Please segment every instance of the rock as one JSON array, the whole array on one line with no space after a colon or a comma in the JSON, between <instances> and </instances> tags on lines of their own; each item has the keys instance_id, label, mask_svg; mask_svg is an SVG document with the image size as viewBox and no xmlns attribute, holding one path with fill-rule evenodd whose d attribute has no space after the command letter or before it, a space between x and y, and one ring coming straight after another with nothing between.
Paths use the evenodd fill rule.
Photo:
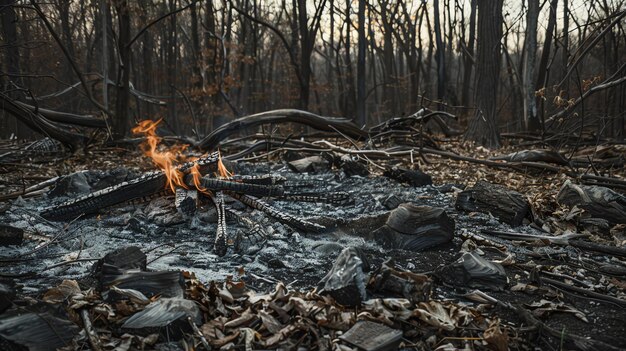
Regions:
<instances>
[{"instance_id":1,"label":"rock","mask_svg":"<svg viewBox=\"0 0 626 351\"><path fill-rule=\"evenodd\" d=\"M457 209L470 212L478 212L490 214L502 221L513 226L518 226L522 224L524 219L531 216L530 206L524 195L500 185L493 184L483 181L478 181L474 186L458 194L455 205Z\"/></svg>"},{"instance_id":2,"label":"rock","mask_svg":"<svg viewBox=\"0 0 626 351\"><path fill-rule=\"evenodd\" d=\"M169 340L177 340L182 338L186 332L188 334L193 332L188 319L191 318L191 322L201 326L202 322L202 315L197 303L191 300L180 298L161 298L156 301L151 303L143 310L129 317L122 326L122 329L133 329L132 334L138 334L147 335L155 333L159 333L162 339Z\"/></svg>"},{"instance_id":3,"label":"rock","mask_svg":"<svg viewBox=\"0 0 626 351\"><path fill-rule=\"evenodd\" d=\"M382 202L382 204L386 209L391 210L395 209L403 203L404 201L396 195L392 194L385 198Z\"/></svg>"},{"instance_id":4,"label":"rock","mask_svg":"<svg viewBox=\"0 0 626 351\"><path fill-rule=\"evenodd\" d=\"M55 316L50 312L33 312L21 310L13 310L3 314L0 318L0 337L17 344L25 346L30 351L44 351L55 350L70 345L72 340L79 330L79 328L64 317Z\"/></svg>"},{"instance_id":5,"label":"rock","mask_svg":"<svg viewBox=\"0 0 626 351\"><path fill-rule=\"evenodd\" d=\"M12 305L12 301L14 300L16 296L15 288L15 284L12 280L4 279L0 279L0 313L2 313L6 310Z\"/></svg>"},{"instance_id":6,"label":"rock","mask_svg":"<svg viewBox=\"0 0 626 351\"><path fill-rule=\"evenodd\" d=\"M403 334L400 330L393 329L383 324L367 321L361 321L356 323L353 327L338 338L350 344L366 351L386 351L397 350Z\"/></svg>"},{"instance_id":7,"label":"rock","mask_svg":"<svg viewBox=\"0 0 626 351\"><path fill-rule=\"evenodd\" d=\"M454 234L455 223L442 208L438 208L426 206L418 206L411 203L404 203L391 212L385 224L372 233L375 240L388 247L413 251L419 251L434 247L451 241Z\"/></svg>"},{"instance_id":8,"label":"rock","mask_svg":"<svg viewBox=\"0 0 626 351\"><path fill-rule=\"evenodd\" d=\"M108 253L101 259L94 264L93 271L95 275L100 276L103 274L109 275L114 274L120 274L126 271L133 270L145 271L147 267L147 257L138 246L129 246L114 250Z\"/></svg>"},{"instance_id":9,"label":"rock","mask_svg":"<svg viewBox=\"0 0 626 351\"><path fill-rule=\"evenodd\" d=\"M447 266L435 270L435 275L444 282L454 286L470 287L471 288L496 290L500 291L504 289L509 280L502 265L487 260L480 256L475 252L466 253L457 261Z\"/></svg>"},{"instance_id":10,"label":"rock","mask_svg":"<svg viewBox=\"0 0 626 351\"><path fill-rule=\"evenodd\" d=\"M338 304L349 306L356 306L366 299L366 291L365 287L366 281L366 277L364 273L368 266L367 262L362 259L363 256L359 249L352 247L348 247L341 252L336 259L331 269L319 283L318 286L320 294L327 294L334 298Z\"/></svg>"},{"instance_id":11,"label":"rock","mask_svg":"<svg viewBox=\"0 0 626 351\"><path fill-rule=\"evenodd\" d=\"M330 168L330 163L326 159L321 156L311 156L296 160L288 162L287 164L294 172L301 173L309 173L307 172L315 173L325 171Z\"/></svg>"},{"instance_id":12,"label":"rock","mask_svg":"<svg viewBox=\"0 0 626 351\"><path fill-rule=\"evenodd\" d=\"M346 176L350 177L353 176L360 176L364 177L369 175L370 173L367 167L364 163L358 161L358 159L354 159L349 155L343 155L340 159L340 166Z\"/></svg>"},{"instance_id":13,"label":"rock","mask_svg":"<svg viewBox=\"0 0 626 351\"><path fill-rule=\"evenodd\" d=\"M399 182L408 184L415 187L419 187L428 185L432 185L432 180L431 176L419 170L414 170L396 167L392 167L384 171L383 175L387 177L391 178Z\"/></svg>"},{"instance_id":14,"label":"rock","mask_svg":"<svg viewBox=\"0 0 626 351\"><path fill-rule=\"evenodd\" d=\"M188 190L181 187L176 188L175 197L175 206L179 214L180 214L184 217L192 217L196 213L197 207L198 198L198 194L197 190Z\"/></svg>"},{"instance_id":15,"label":"rock","mask_svg":"<svg viewBox=\"0 0 626 351\"><path fill-rule=\"evenodd\" d=\"M23 229L7 225L0 224L0 246L21 245L23 241L24 233Z\"/></svg>"},{"instance_id":16,"label":"rock","mask_svg":"<svg viewBox=\"0 0 626 351\"><path fill-rule=\"evenodd\" d=\"M57 181L54 187L50 190L48 194L50 197L54 197L76 195L89 193L91 191L91 187L89 184L87 176L87 171L82 171L73 173L63 177Z\"/></svg>"},{"instance_id":17,"label":"rock","mask_svg":"<svg viewBox=\"0 0 626 351\"><path fill-rule=\"evenodd\" d=\"M573 184L570 180L566 180L559 192L557 196L557 203L569 206L577 206L585 210L590 216L605 219L612 223L626 223L626 196L618 193L608 188L599 186L590 186Z\"/></svg>"},{"instance_id":18,"label":"rock","mask_svg":"<svg viewBox=\"0 0 626 351\"><path fill-rule=\"evenodd\" d=\"M104 289L114 286L120 289L128 289L137 290L149 298L156 296L169 297L171 298L184 296L184 280L182 272L178 271L165 271L143 272L136 272L131 271L120 274L111 274L102 276L101 283Z\"/></svg>"},{"instance_id":19,"label":"rock","mask_svg":"<svg viewBox=\"0 0 626 351\"><path fill-rule=\"evenodd\" d=\"M409 300L413 303L428 301L431 291L432 280L424 274L420 274L394 269L392 261L387 261L376 271L372 274L367 285L367 289L372 292L384 294L386 296L390 294L403 297Z\"/></svg>"}]
</instances>

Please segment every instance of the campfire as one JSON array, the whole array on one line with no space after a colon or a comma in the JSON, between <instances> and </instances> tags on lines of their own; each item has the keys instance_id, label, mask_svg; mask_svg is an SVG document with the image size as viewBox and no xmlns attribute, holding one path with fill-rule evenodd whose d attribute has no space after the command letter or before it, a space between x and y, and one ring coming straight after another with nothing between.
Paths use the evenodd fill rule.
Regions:
<instances>
[{"instance_id":1,"label":"campfire","mask_svg":"<svg viewBox=\"0 0 626 351\"><path fill-rule=\"evenodd\" d=\"M42 210L42 217L51 220L69 220L97 212L107 207L168 192L175 195L176 208L186 218L194 215L198 206L207 199L213 203L217 212L217 228L214 244L215 253L222 256L226 254L228 245L226 219L232 218L242 223L249 223L236 211L225 205L225 197L234 199L251 208L261 211L271 218L303 231L321 231L326 227L278 210L258 197L263 197L294 201L321 202L336 204L344 204L349 203L350 196L344 192L318 193L306 193L286 191L284 185L286 178L272 175L248 176L244 175L234 176L223 163L219 151L198 157L184 157L185 146L174 146L170 148L160 148L161 139L156 132L160 121L144 120L132 129L133 133L145 136L145 141L140 145L143 151L161 171L150 172L128 182L116 184L93 193Z\"/></svg>"}]
</instances>

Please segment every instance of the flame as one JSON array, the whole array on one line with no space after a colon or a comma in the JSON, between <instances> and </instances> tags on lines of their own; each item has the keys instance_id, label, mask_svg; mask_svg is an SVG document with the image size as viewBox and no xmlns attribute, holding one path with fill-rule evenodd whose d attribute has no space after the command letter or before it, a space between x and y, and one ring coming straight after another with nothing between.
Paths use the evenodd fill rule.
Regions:
<instances>
[{"instance_id":1,"label":"flame","mask_svg":"<svg viewBox=\"0 0 626 351\"><path fill-rule=\"evenodd\" d=\"M162 119L156 121L148 120L144 120L138 123L131 131L135 134L142 134L146 136L146 141L140 145L146 156L150 157L155 165L163 171L167 178L166 187L175 192L176 187L182 187L189 190L189 186L184 182L184 174L174 165L180 162L184 161L183 151L188 147L185 145L178 145L164 151L160 151L158 147L162 139L156 133L157 128ZM200 180L202 176L199 165L196 163L191 168L189 172L192 176L194 186L199 191L208 195L212 195L210 191L202 186ZM217 170L216 175L229 179L233 174L227 169L223 163L220 154L217 164Z\"/></svg>"},{"instance_id":2,"label":"flame","mask_svg":"<svg viewBox=\"0 0 626 351\"><path fill-rule=\"evenodd\" d=\"M141 146L146 156L150 157L155 165L161 169L165 174L167 178L167 182L166 186L174 192L177 186L188 188L183 179L183 173L175 167L174 163L183 159L182 153L186 148L186 146L175 146L170 149L163 152L157 149L161 139L156 133L157 127L162 120L160 118L158 121L146 120L140 122L131 130L135 134L144 134L147 140Z\"/></svg>"},{"instance_id":3,"label":"flame","mask_svg":"<svg viewBox=\"0 0 626 351\"><path fill-rule=\"evenodd\" d=\"M200 170L198 163L194 164L190 170L190 174L192 175L193 183L196 189L200 192L208 195L212 195L210 191L201 185L200 179L202 176Z\"/></svg>"},{"instance_id":4,"label":"flame","mask_svg":"<svg viewBox=\"0 0 626 351\"><path fill-rule=\"evenodd\" d=\"M220 176L227 179L231 178L233 175L233 173L228 170L223 163L222 160L221 153L218 158L217 167L219 177Z\"/></svg>"}]
</instances>

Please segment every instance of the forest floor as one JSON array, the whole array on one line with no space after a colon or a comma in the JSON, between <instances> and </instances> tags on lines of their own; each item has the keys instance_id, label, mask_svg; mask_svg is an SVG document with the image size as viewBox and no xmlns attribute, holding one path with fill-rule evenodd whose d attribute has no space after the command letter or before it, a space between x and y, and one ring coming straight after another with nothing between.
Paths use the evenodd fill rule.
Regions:
<instances>
[{"instance_id":1,"label":"forest floor","mask_svg":"<svg viewBox=\"0 0 626 351\"><path fill-rule=\"evenodd\" d=\"M185 219L175 215L174 198L170 195L143 203L120 206L64 223L53 223L38 216L40 210L73 196L48 190L31 197L13 197L0 203L0 223L25 230L24 242L4 248L0 258L0 299L10 299L0 319L0 345L3 349L38 348L44 341L71 349L125 350L130 349L329 349L350 350L360 341L378 335L381 344L368 347L382 351L385 341L407 350L626 349L626 257L551 243L547 240L519 241L482 235L489 231L557 237L583 233L588 241L617 249L626 249L626 225L612 223L608 229L583 224L584 211L557 204L557 196L566 179L577 180L564 172L555 172L533 168L524 171L500 168L428 154L393 159L393 165L422 171L432 177L432 185L416 187L385 177L380 169L371 166L369 176L349 176L332 166L309 173L296 173L287 166L282 154L226 164L237 174L278 174L293 182L310 181L314 192L347 191L355 202L344 206L273 201L279 209L324 225L330 229L311 235L268 220L257 211L245 212L269 234L263 241L244 235L240 223L229 223L229 251L225 257L211 253L216 226L210 203L198 208L199 218ZM83 154L20 157L0 163L0 194L15 194L42 181L83 171L99 171L104 174L120 168L133 175L156 169L150 160L139 151L115 147L96 147ZM421 252L391 248L373 239L371 232L385 224L390 209L384 205L391 195L408 202L444 209L455 222L453 241ZM358 247L374 278L388 266L414 289L428 289L428 296L421 301L368 286L368 299L353 307L341 306L324 294L318 294L321 282L345 247ZM104 288L98 264L108 252L134 245L147 255L148 272L180 272L183 291L172 293L172 279L143 277L144 283L165 284L162 291L133 295L137 288ZM527 197L533 216L516 228L486 213L460 211L454 204L458 193L480 181L503 185ZM492 287L489 283L461 286L435 272L458 261L469 250L503 266L508 280L504 287ZM496 151L457 141L440 142L440 149L480 160L528 149L525 145L507 145ZM576 158L623 157L626 151L622 144L576 149ZM45 336L19 326L30 312L48 324L54 318L61 328ZM614 167L578 169L578 173L600 174L623 180L626 174L623 164ZM196 306L162 306L167 297L196 301ZM374 332L354 330L356 321L376 321ZM153 310L172 319L166 322L145 313ZM553 254L532 256L542 248L553 250ZM90 181L87 189L71 190L79 193L93 191ZM391 160L372 160L388 167ZM393 331L402 330L402 338L395 338ZM121 296L111 298L112 291Z\"/></svg>"}]
</instances>

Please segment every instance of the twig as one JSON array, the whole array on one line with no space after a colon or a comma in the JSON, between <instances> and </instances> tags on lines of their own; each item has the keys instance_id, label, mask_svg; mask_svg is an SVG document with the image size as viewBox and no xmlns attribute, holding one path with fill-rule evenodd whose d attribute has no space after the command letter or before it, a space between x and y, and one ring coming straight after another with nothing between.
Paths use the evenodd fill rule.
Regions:
<instances>
[{"instance_id":1,"label":"twig","mask_svg":"<svg viewBox=\"0 0 626 351\"><path fill-rule=\"evenodd\" d=\"M80 313L83 323L85 331L88 337L89 343L93 351L99 351L103 350L99 337L94 329L89 316L87 309L81 309Z\"/></svg>"},{"instance_id":2,"label":"twig","mask_svg":"<svg viewBox=\"0 0 626 351\"><path fill-rule=\"evenodd\" d=\"M188 315L187 319L190 325L197 337L198 337L205 348L208 351L212 350L212 349L207 340L203 334L196 325L192 318Z\"/></svg>"}]
</instances>

